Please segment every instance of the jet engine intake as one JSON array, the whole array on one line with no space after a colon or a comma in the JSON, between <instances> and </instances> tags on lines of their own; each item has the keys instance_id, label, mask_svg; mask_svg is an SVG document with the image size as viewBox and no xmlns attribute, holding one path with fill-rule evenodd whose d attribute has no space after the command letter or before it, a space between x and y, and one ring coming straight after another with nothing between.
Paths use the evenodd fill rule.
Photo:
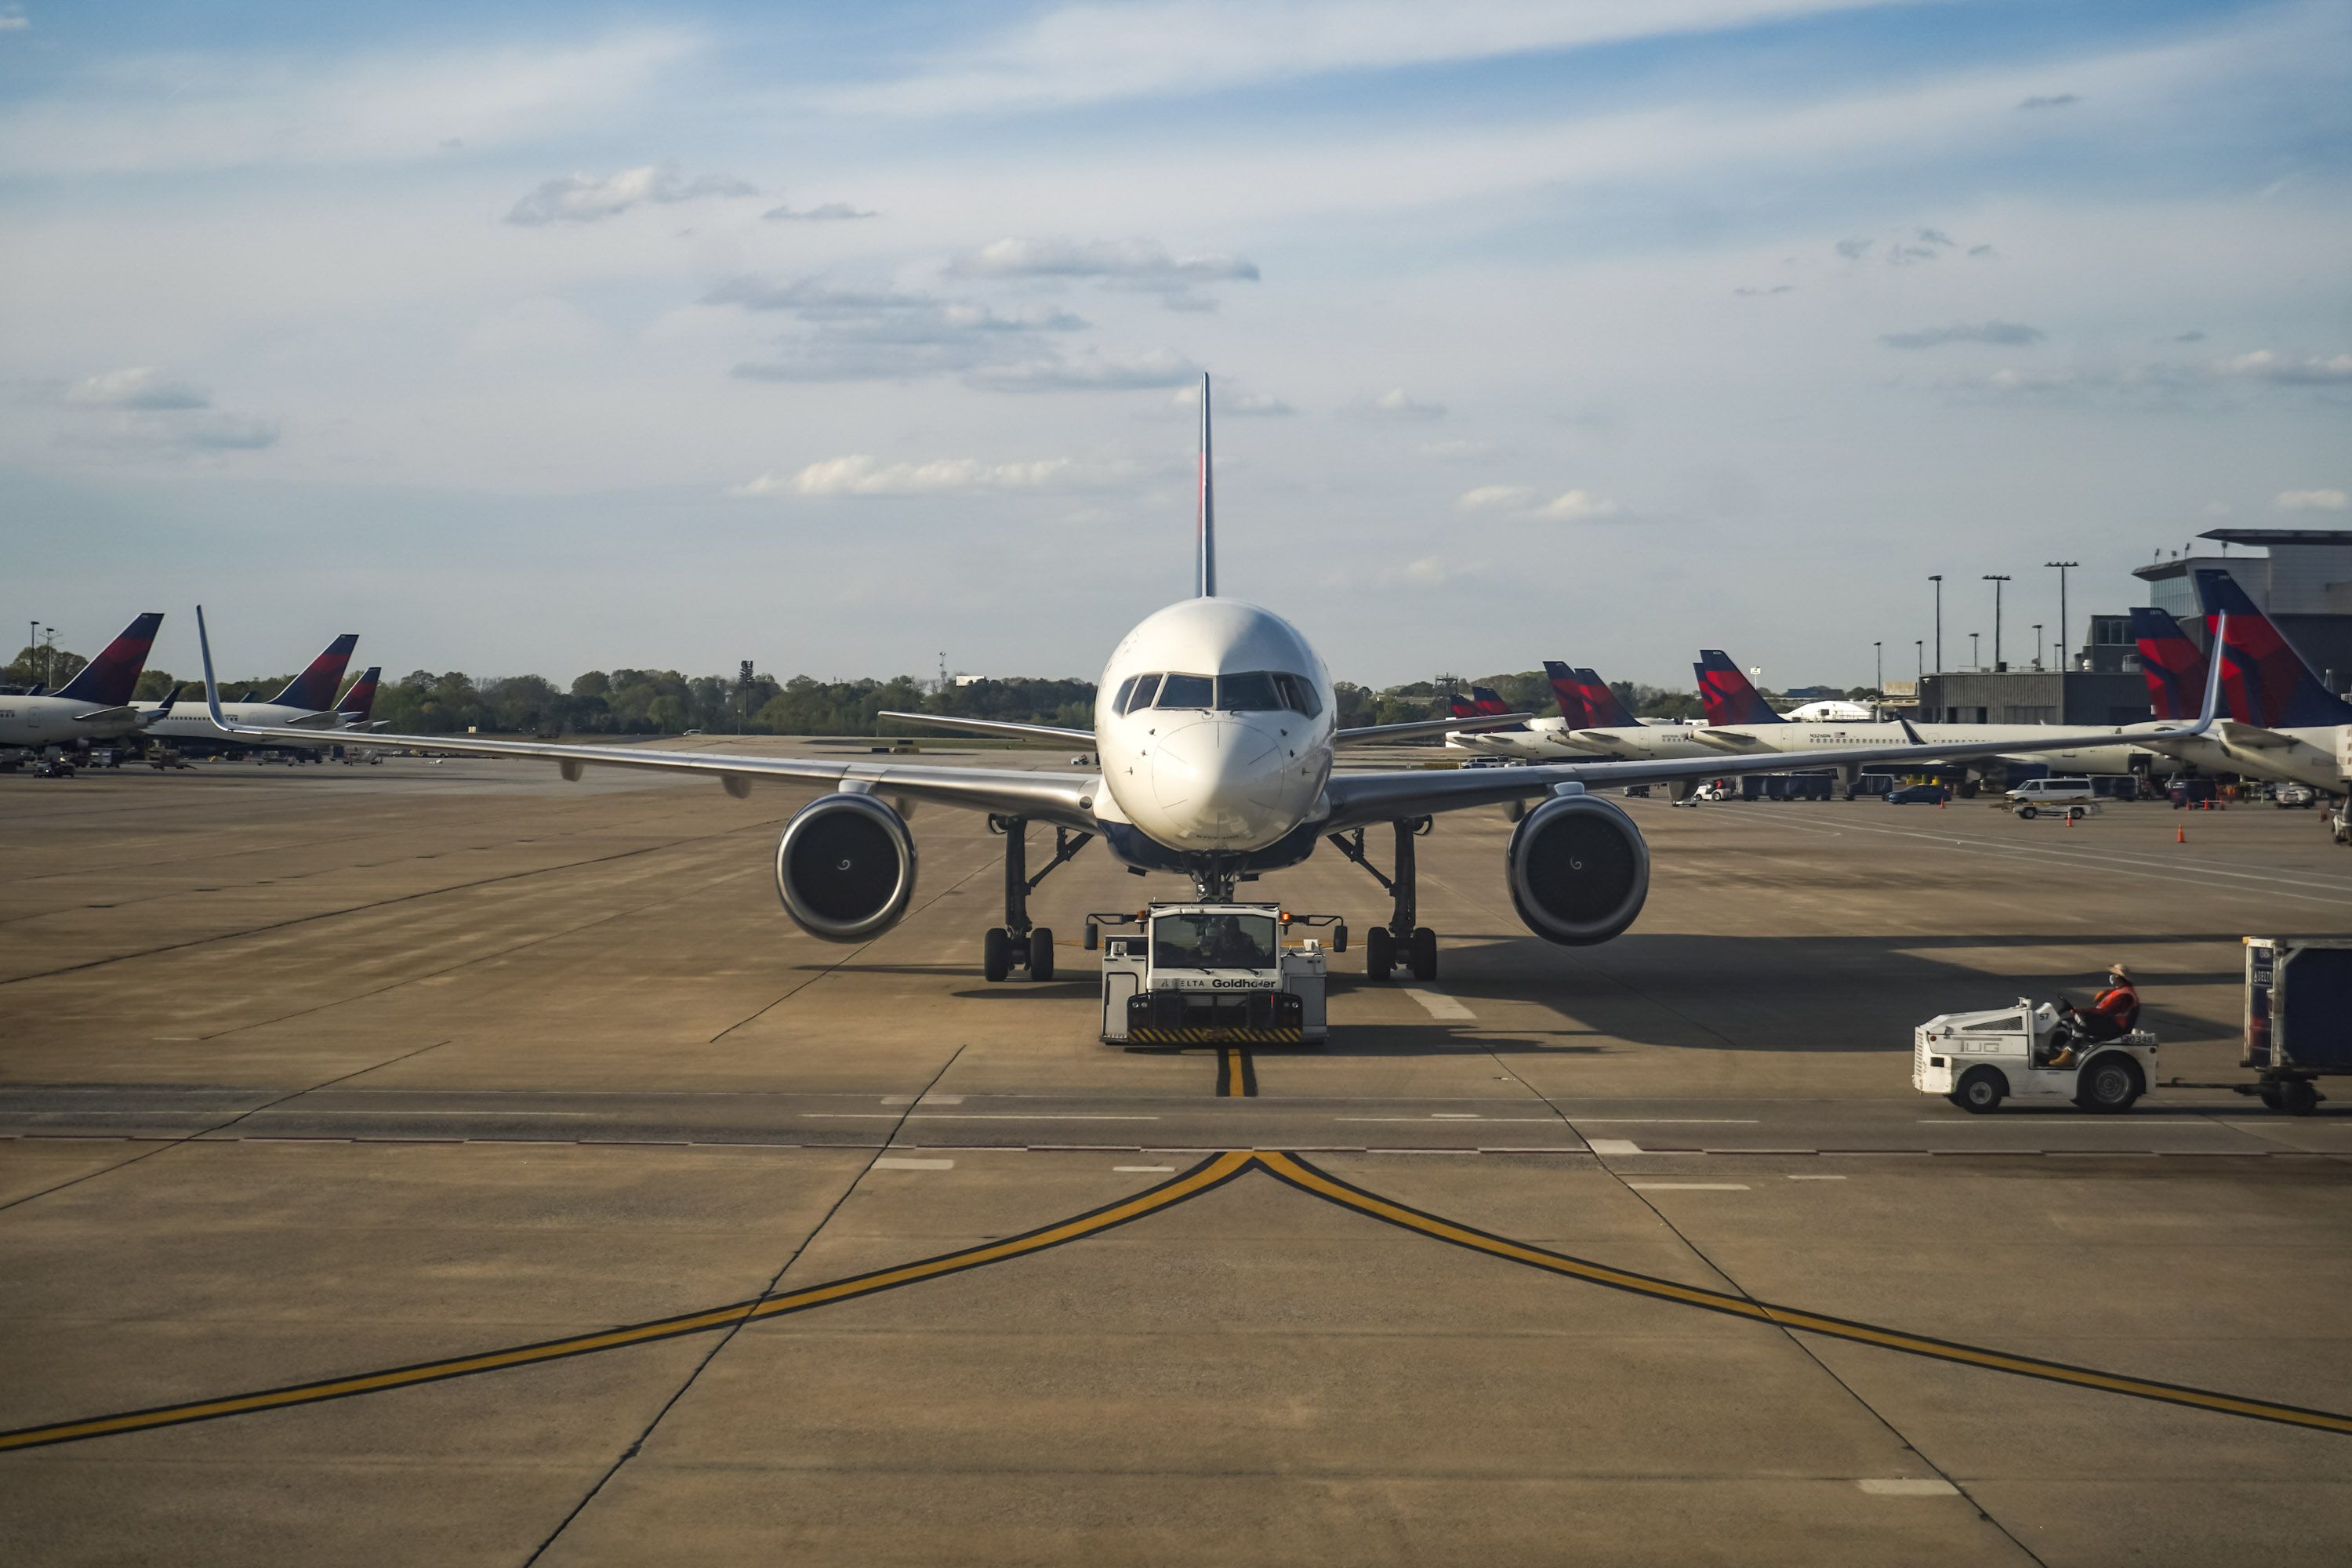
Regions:
<instances>
[{"instance_id":1,"label":"jet engine intake","mask_svg":"<svg viewBox=\"0 0 2352 1568\"><path fill-rule=\"evenodd\" d=\"M1506 875L1514 903L1524 924L1544 940L1562 945L1591 945L1611 941L1632 924L1645 903L1650 870L1646 844L1633 820L1615 804L1589 795L1558 795L1528 813L1516 828L1507 850Z\"/></svg>"},{"instance_id":2,"label":"jet engine intake","mask_svg":"<svg viewBox=\"0 0 2352 1568\"><path fill-rule=\"evenodd\" d=\"M894 926L907 911L916 883L918 864L915 844L902 817L888 805L866 794L836 793L818 797L793 816L780 837L775 863L776 886L785 910L801 928L820 939L847 943L866 940Z\"/></svg>"}]
</instances>

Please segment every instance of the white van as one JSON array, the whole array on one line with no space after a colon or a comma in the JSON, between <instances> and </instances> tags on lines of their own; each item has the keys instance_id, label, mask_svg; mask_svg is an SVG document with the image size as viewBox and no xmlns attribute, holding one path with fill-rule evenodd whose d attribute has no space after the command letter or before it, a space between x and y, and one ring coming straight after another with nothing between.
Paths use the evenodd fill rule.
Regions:
<instances>
[{"instance_id":1,"label":"white van","mask_svg":"<svg viewBox=\"0 0 2352 1568\"><path fill-rule=\"evenodd\" d=\"M2048 777L2031 781L2006 792L2006 800L2020 818L2032 819L2046 809L2073 816L2082 816L2096 805L2097 797L2089 778Z\"/></svg>"}]
</instances>

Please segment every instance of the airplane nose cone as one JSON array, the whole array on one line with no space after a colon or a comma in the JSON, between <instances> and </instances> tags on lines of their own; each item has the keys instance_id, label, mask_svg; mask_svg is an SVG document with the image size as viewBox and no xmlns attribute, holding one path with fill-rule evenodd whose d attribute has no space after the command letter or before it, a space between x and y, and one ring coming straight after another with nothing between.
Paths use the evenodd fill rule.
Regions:
<instances>
[{"instance_id":1,"label":"airplane nose cone","mask_svg":"<svg viewBox=\"0 0 2352 1568\"><path fill-rule=\"evenodd\" d=\"M1155 801L1171 818L1183 820L1190 830L1185 837L1202 844L1239 844L1261 836L1268 820L1282 810L1283 771L1288 757L1278 737L1251 722L1234 719L1209 718L1161 735L1151 754L1151 785Z\"/></svg>"}]
</instances>

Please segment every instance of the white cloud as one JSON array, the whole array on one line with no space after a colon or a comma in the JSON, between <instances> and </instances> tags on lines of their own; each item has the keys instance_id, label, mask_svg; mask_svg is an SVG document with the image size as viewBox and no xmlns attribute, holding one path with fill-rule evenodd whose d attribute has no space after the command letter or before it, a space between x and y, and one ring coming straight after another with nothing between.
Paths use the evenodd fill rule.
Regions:
<instances>
[{"instance_id":1,"label":"white cloud","mask_svg":"<svg viewBox=\"0 0 2352 1568\"><path fill-rule=\"evenodd\" d=\"M996 391L1037 392L1075 390L1119 391L1176 386L1198 379L1200 368L1174 352L1163 349L1126 355L1105 355L1092 351L1078 356L1033 360L1000 367L984 367L966 375L969 384Z\"/></svg>"},{"instance_id":2,"label":"white cloud","mask_svg":"<svg viewBox=\"0 0 2352 1568\"><path fill-rule=\"evenodd\" d=\"M648 164L604 176L575 174L548 180L516 204L506 216L506 222L528 226L560 222L590 223L616 215L640 205L673 205L707 196L737 197L758 195L756 187L728 176L703 176L688 182L674 168Z\"/></svg>"},{"instance_id":3,"label":"white cloud","mask_svg":"<svg viewBox=\"0 0 2352 1568\"><path fill-rule=\"evenodd\" d=\"M1575 5L1528 5L1510 0L1458 0L1438 6L1410 0L1298 0L1272 5L1258 0L1163 0L1141 5L1067 4L1045 11L1000 38L958 53L898 81L846 90L835 100L849 108L924 116L1086 103L1129 97L1207 93L1235 86L1340 71L1378 69L1557 50L1621 39L1735 27L1766 20L1876 4L1879 0L1582 0Z\"/></svg>"},{"instance_id":4,"label":"white cloud","mask_svg":"<svg viewBox=\"0 0 2352 1568\"><path fill-rule=\"evenodd\" d=\"M2215 368L2220 374L2254 379L2282 384L2352 384L2352 352L2330 356L2283 354L2263 349L2218 363Z\"/></svg>"},{"instance_id":5,"label":"white cloud","mask_svg":"<svg viewBox=\"0 0 2352 1568\"><path fill-rule=\"evenodd\" d=\"M1356 405L1349 411L1358 416L1397 421L1433 421L1444 417L1448 411L1444 405L1415 398L1399 386Z\"/></svg>"},{"instance_id":6,"label":"white cloud","mask_svg":"<svg viewBox=\"0 0 2352 1568\"><path fill-rule=\"evenodd\" d=\"M870 218L877 216L874 211L857 208L848 203L836 201L824 203L804 209L795 210L787 205L781 205L762 213L763 218L770 221L843 221Z\"/></svg>"},{"instance_id":7,"label":"white cloud","mask_svg":"<svg viewBox=\"0 0 2352 1568\"><path fill-rule=\"evenodd\" d=\"M1520 485L1486 485L1472 489L1462 495L1455 503L1458 510L1496 511L1562 521L1588 521L1612 516L1620 510L1616 501L1580 489L1570 489L1548 500L1539 500L1539 492L1531 487Z\"/></svg>"},{"instance_id":8,"label":"white cloud","mask_svg":"<svg viewBox=\"0 0 2352 1568\"><path fill-rule=\"evenodd\" d=\"M31 21L18 9L11 7L5 11L0 11L0 32L28 30L31 26Z\"/></svg>"},{"instance_id":9,"label":"white cloud","mask_svg":"<svg viewBox=\"0 0 2352 1568\"><path fill-rule=\"evenodd\" d=\"M1074 467L1072 459L1062 458L992 465L970 458L941 458L920 462L883 463L870 455L854 455L814 463L788 477L769 473L727 491L737 497L920 495L1035 489L1066 478Z\"/></svg>"},{"instance_id":10,"label":"white cloud","mask_svg":"<svg viewBox=\"0 0 2352 1568\"><path fill-rule=\"evenodd\" d=\"M1151 288L1174 287L1208 281L1258 280L1257 266L1245 258L1223 253L1173 255L1159 243L1146 239L1075 241L1064 238L1027 239L1008 237L994 241L957 258L950 269L965 276L1003 278L1060 277L1108 279Z\"/></svg>"},{"instance_id":11,"label":"white cloud","mask_svg":"<svg viewBox=\"0 0 2352 1568\"><path fill-rule=\"evenodd\" d=\"M1570 489L1537 509L1537 515L1558 520L1579 521L1597 519L1614 515L1620 508L1613 500L1593 495L1582 489Z\"/></svg>"},{"instance_id":12,"label":"white cloud","mask_svg":"<svg viewBox=\"0 0 2352 1568\"><path fill-rule=\"evenodd\" d=\"M168 378L153 367L139 366L101 373L74 383L65 393L64 401L74 405L155 411L204 409L210 405L210 397L205 391L187 383Z\"/></svg>"},{"instance_id":13,"label":"white cloud","mask_svg":"<svg viewBox=\"0 0 2352 1568\"><path fill-rule=\"evenodd\" d=\"M1475 488L1464 493L1456 502L1457 509L1468 510L1519 510L1531 507L1536 499L1536 490L1527 486L1488 485Z\"/></svg>"},{"instance_id":14,"label":"white cloud","mask_svg":"<svg viewBox=\"0 0 2352 1568\"><path fill-rule=\"evenodd\" d=\"M1995 320L1976 323L1955 323L1949 326L1880 335L1880 342L1889 347L1906 350L1916 350L1958 342L1969 342L2005 346L2028 346L2042 341L2046 334L2037 328L2021 323Z\"/></svg>"},{"instance_id":15,"label":"white cloud","mask_svg":"<svg viewBox=\"0 0 2352 1568\"><path fill-rule=\"evenodd\" d=\"M0 169L21 174L57 174L381 163L448 156L446 144L457 141L472 152L605 120L701 47L694 34L640 29L564 48L534 45L352 54L338 58L228 52L118 58L74 76L51 94L20 99L0 115Z\"/></svg>"},{"instance_id":16,"label":"white cloud","mask_svg":"<svg viewBox=\"0 0 2352 1568\"><path fill-rule=\"evenodd\" d=\"M733 374L745 379L783 382L904 379L1013 365L1035 359L1038 335L1080 331L1089 324L1071 311L1045 305L1004 312L981 304L889 288L836 284L819 279L783 279L741 275L709 289L703 303L787 314L808 330L779 339L774 357L737 364Z\"/></svg>"},{"instance_id":17,"label":"white cloud","mask_svg":"<svg viewBox=\"0 0 2352 1568\"><path fill-rule=\"evenodd\" d=\"M2345 490L2334 489L2282 491L2275 499L2274 505L2281 510L2294 511L2307 510L2338 512L2346 510L2352 502Z\"/></svg>"}]
</instances>

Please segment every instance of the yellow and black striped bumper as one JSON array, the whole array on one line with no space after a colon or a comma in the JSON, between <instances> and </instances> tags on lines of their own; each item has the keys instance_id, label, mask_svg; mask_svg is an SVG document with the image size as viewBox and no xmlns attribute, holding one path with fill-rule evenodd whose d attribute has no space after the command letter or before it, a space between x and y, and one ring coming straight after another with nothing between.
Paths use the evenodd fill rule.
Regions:
<instances>
[{"instance_id":1,"label":"yellow and black striped bumper","mask_svg":"<svg viewBox=\"0 0 2352 1568\"><path fill-rule=\"evenodd\" d=\"M1209 1045L1230 1044L1297 1045L1303 1043L1303 1029L1298 1026L1129 1026L1126 1043L1132 1045Z\"/></svg>"}]
</instances>

